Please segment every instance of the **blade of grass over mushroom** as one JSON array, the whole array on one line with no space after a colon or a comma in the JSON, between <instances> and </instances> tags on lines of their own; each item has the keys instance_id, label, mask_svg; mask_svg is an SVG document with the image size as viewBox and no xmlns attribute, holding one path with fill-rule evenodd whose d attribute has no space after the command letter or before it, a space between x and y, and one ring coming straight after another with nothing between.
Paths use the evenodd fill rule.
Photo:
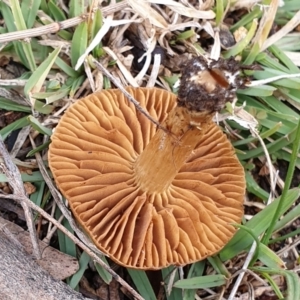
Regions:
<instances>
[{"instance_id":1,"label":"blade of grass over mushroom","mask_svg":"<svg viewBox=\"0 0 300 300\"><path fill-rule=\"evenodd\" d=\"M200 262L193 263L190 267L187 277L187 279L190 279L196 277L200 277L203 275L204 269L206 264L205 261L198 261ZM183 299L184 300L194 300L196 295L197 289L186 289L188 290L184 290Z\"/></svg>"},{"instance_id":2,"label":"blade of grass over mushroom","mask_svg":"<svg viewBox=\"0 0 300 300\"><path fill-rule=\"evenodd\" d=\"M110 283L112 280L112 275L109 273L101 266L97 263L95 261L95 267L99 275L106 284L110 284ZM101 259L105 264L109 266L108 262L105 256L102 255Z\"/></svg>"},{"instance_id":3,"label":"blade of grass over mushroom","mask_svg":"<svg viewBox=\"0 0 300 300\"><path fill-rule=\"evenodd\" d=\"M68 284L71 288L75 289L79 283L87 267L90 260L90 256L85 252L83 251L80 256L79 261L79 268L77 272L68 279L70 279L68 283Z\"/></svg>"},{"instance_id":4,"label":"blade of grass over mushroom","mask_svg":"<svg viewBox=\"0 0 300 300\"><path fill-rule=\"evenodd\" d=\"M31 28L33 25L36 19L37 13L40 6L41 0L33 0L35 1L29 0L23 0L21 3L21 8L22 14L26 23L27 28Z\"/></svg>"},{"instance_id":5,"label":"blade of grass over mushroom","mask_svg":"<svg viewBox=\"0 0 300 300\"><path fill-rule=\"evenodd\" d=\"M155 300L156 298L155 294L153 290L150 282L145 272L145 271L130 269L131 268L127 268L127 270L136 287L138 291L145 300Z\"/></svg>"},{"instance_id":6,"label":"blade of grass over mushroom","mask_svg":"<svg viewBox=\"0 0 300 300\"><path fill-rule=\"evenodd\" d=\"M45 61L41 63L39 67L34 71L28 80L24 88L24 93L28 96L36 92L40 91L45 80L60 51L60 48L57 48L50 54L49 55Z\"/></svg>"},{"instance_id":7,"label":"blade of grass over mushroom","mask_svg":"<svg viewBox=\"0 0 300 300\"><path fill-rule=\"evenodd\" d=\"M52 132L52 130L46 127L41 124L40 123L37 119L32 116L28 116L28 120L32 127L33 128L39 132L39 133L49 136L51 136Z\"/></svg>"},{"instance_id":8,"label":"blade of grass over mushroom","mask_svg":"<svg viewBox=\"0 0 300 300\"><path fill-rule=\"evenodd\" d=\"M260 235L268 228L275 211L280 200L280 197L275 199L272 203L265 207L265 209L261 211L257 214L249 221L245 225L253 231L256 236ZM230 259L242 251L247 249L252 243L253 239L247 235L245 235L242 231L238 231L225 247L221 250L220 254L220 258L224 261ZM290 208L300 195L300 189L296 188L288 191L287 195L283 204L280 211L280 215L282 215Z\"/></svg>"},{"instance_id":9,"label":"blade of grass over mushroom","mask_svg":"<svg viewBox=\"0 0 300 300\"><path fill-rule=\"evenodd\" d=\"M0 130L0 135L1 135L3 140L5 140L12 132L13 131L17 129L22 128L30 124L28 118L27 120L27 116L21 118L10 124Z\"/></svg>"},{"instance_id":10,"label":"blade of grass over mushroom","mask_svg":"<svg viewBox=\"0 0 300 300\"><path fill-rule=\"evenodd\" d=\"M281 198L277 206L272 218L270 225L267 230L262 240L263 244L268 244L270 238L272 234L277 221L281 215L282 208L286 200L289 189L292 181L296 163L298 152L299 154L300 144L300 120L299 120L297 129L296 133L296 137L293 144L293 149L291 157L291 160L288 169L284 187L282 193Z\"/></svg>"},{"instance_id":11,"label":"blade of grass over mushroom","mask_svg":"<svg viewBox=\"0 0 300 300\"><path fill-rule=\"evenodd\" d=\"M187 279L179 280L174 283L174 287L176 288L187 289L203 289L215 287L225 285L227 281L224 275L208 275L199 277L195 277Z\"/></svg>"},{"instance_id":12,"label":"blade of grass over mushroom","mask_svg":"<svg viewBox=\"0 0 300 300\"><path fill-rule=\"evenodd\" d=\"M236 44L224 53L223 56L226 58L228 58L232 56L235 56L243 51L250 42L252 39L256 31L258 24L257 20L255 19L254 19L248 32L247 31L247 35Z\"/></svg>"},{"instance_id":13,"label":"blade of grass over mushroom","mask_svg":"<svg viewBox=\"0 0 300 300\"><path fill-rule=\"evenodd\" d=\"M182 294L181 290L173 288L171 287L174 287L173 282L175 282L179 280L179 278L178 269L171 266L172 267L168 267L161 270L163 280L166 294L167 300L177 300L182 299ZM170 283L171 275L173 276L172 279L172 281ZM173 273L173 272L175 272L175 277Z\"/></svg>"}]
</instances>

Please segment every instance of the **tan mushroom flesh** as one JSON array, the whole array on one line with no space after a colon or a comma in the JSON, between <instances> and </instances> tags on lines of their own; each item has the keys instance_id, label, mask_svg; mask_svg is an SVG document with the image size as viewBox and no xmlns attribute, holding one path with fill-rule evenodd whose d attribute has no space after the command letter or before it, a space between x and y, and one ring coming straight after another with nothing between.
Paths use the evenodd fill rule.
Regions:
<instances>
[{"instance_id":1,"label":"tan mushroom flesh","mask_svg":"<svg viewBox=\"0 0 300 300\"><path fill-rule=\"evenodd\" d=\"M201 260L218 252L231 238L237 229L231 224L240 222L243 214L243 198L245 190L244 172L227 137L212 120L214 110L187 108L190 104L184 106L185 93L180 90L178 98L172 93L157 88L130 88L126 90L155 118L168 130L159 129L135 108L119 90L108 90L93 94L78 101L69 108L59 123L52 137L49 153L49 164L57 185L68 201L74 216L92 239L97 247L119 264L127 267L141 269L159 269L173 264L182 265Z\"/></svg>"}]
</instances>

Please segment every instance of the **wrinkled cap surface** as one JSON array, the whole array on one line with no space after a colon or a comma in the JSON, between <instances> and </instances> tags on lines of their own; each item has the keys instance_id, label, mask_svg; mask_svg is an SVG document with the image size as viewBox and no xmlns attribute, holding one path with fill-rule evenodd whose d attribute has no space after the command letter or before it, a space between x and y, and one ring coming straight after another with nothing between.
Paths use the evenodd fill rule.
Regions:
<instances>
[{"instance_id":1,"label":"wrinkled cap surface","mask_svg":"<svg viewBox=\"0 0 300 300\"><path fill-rule=\"evenodd\" d=\"M108 90L93 94L78 101L68 109L55 130L49 152L49 164L57 185L68 201L75 218L80 223L99 249L123 266L144 269L159 269L172 264L183 265L203 259L218 252L231 238L236 230L232 223L240 223L243 212L243 199L245 188L244 173L231 145L218 126L213 125L200 141L169 187L165 192L148 194L141 190L135 182L134 163L157 130L156 126L152 123L131 104L119 90ZM149 113L161 123L165 120L169 111L176 105L176 96L166 91L153 88L126 88Z\"/></svg>"}]
</instances>

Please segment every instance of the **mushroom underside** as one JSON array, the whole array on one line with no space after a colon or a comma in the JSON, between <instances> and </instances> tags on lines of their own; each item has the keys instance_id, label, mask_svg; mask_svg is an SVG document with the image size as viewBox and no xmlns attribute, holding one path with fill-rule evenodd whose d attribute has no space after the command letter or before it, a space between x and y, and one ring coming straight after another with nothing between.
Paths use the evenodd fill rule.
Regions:
<instances>
[{"instance_id":1,"label":"mushroom underside","mask_svg":"<svg viewBox=\"0 0 300 300\"><path fill-rule=\"evenodd\" d=\"M243 212L243 200L245 185L243 169L238 160L230 143L216 124L210 128L199 141L196 147L186 162L181 168L169 187L163 192L150 194L144 191L136 184L134 168L135 161L157 131L156 127L128 101L119 90L109 90L83 98L70 107L62 118L53 135L49 153L49 164L56 182L64 196L68 199L70 207L76 219L80 223L99 249L120 264L130 268L159 269L172 264L183 265L203 259L219 251L235 233L236 229L232 224L240 222ZM127 89L153 117L162 123L176 104L176 96L163 90L140 88Z\"/></svg>"}]
</instances>

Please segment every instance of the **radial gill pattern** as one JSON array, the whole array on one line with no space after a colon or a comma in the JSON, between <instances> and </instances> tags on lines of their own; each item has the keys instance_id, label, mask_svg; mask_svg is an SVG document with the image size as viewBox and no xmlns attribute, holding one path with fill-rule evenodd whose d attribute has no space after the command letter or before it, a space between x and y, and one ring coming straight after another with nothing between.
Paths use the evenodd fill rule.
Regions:
<instances>
[{"instance_id":1,"label":"radial gill pattern","mask_svg":"<svg viewBox=\"0 0 300 300\"><path fill-rule=\"evenodd\" d=\"M235 156L233 148L219 128L215 125L205 135L175 178L169 189L163 193L147 194L135 185L133 164L158 129L143 115L117 90L109 90L91 95L78 101L68 109L55 130L49 152L49 163L56 182L63 194L68 200L74 216L87 232L99 249L120 264L131 268L150 269L159 269L172 264L181 265L200 260L219 251L233 235L235 230L231 223L240 222L243 211L243 198L245 186L243 169ZM127 89L154 118L162 123L168 113L175 105L175 95L162 90L141 88L129 88Z\"/></svg>"}]
</instances>

